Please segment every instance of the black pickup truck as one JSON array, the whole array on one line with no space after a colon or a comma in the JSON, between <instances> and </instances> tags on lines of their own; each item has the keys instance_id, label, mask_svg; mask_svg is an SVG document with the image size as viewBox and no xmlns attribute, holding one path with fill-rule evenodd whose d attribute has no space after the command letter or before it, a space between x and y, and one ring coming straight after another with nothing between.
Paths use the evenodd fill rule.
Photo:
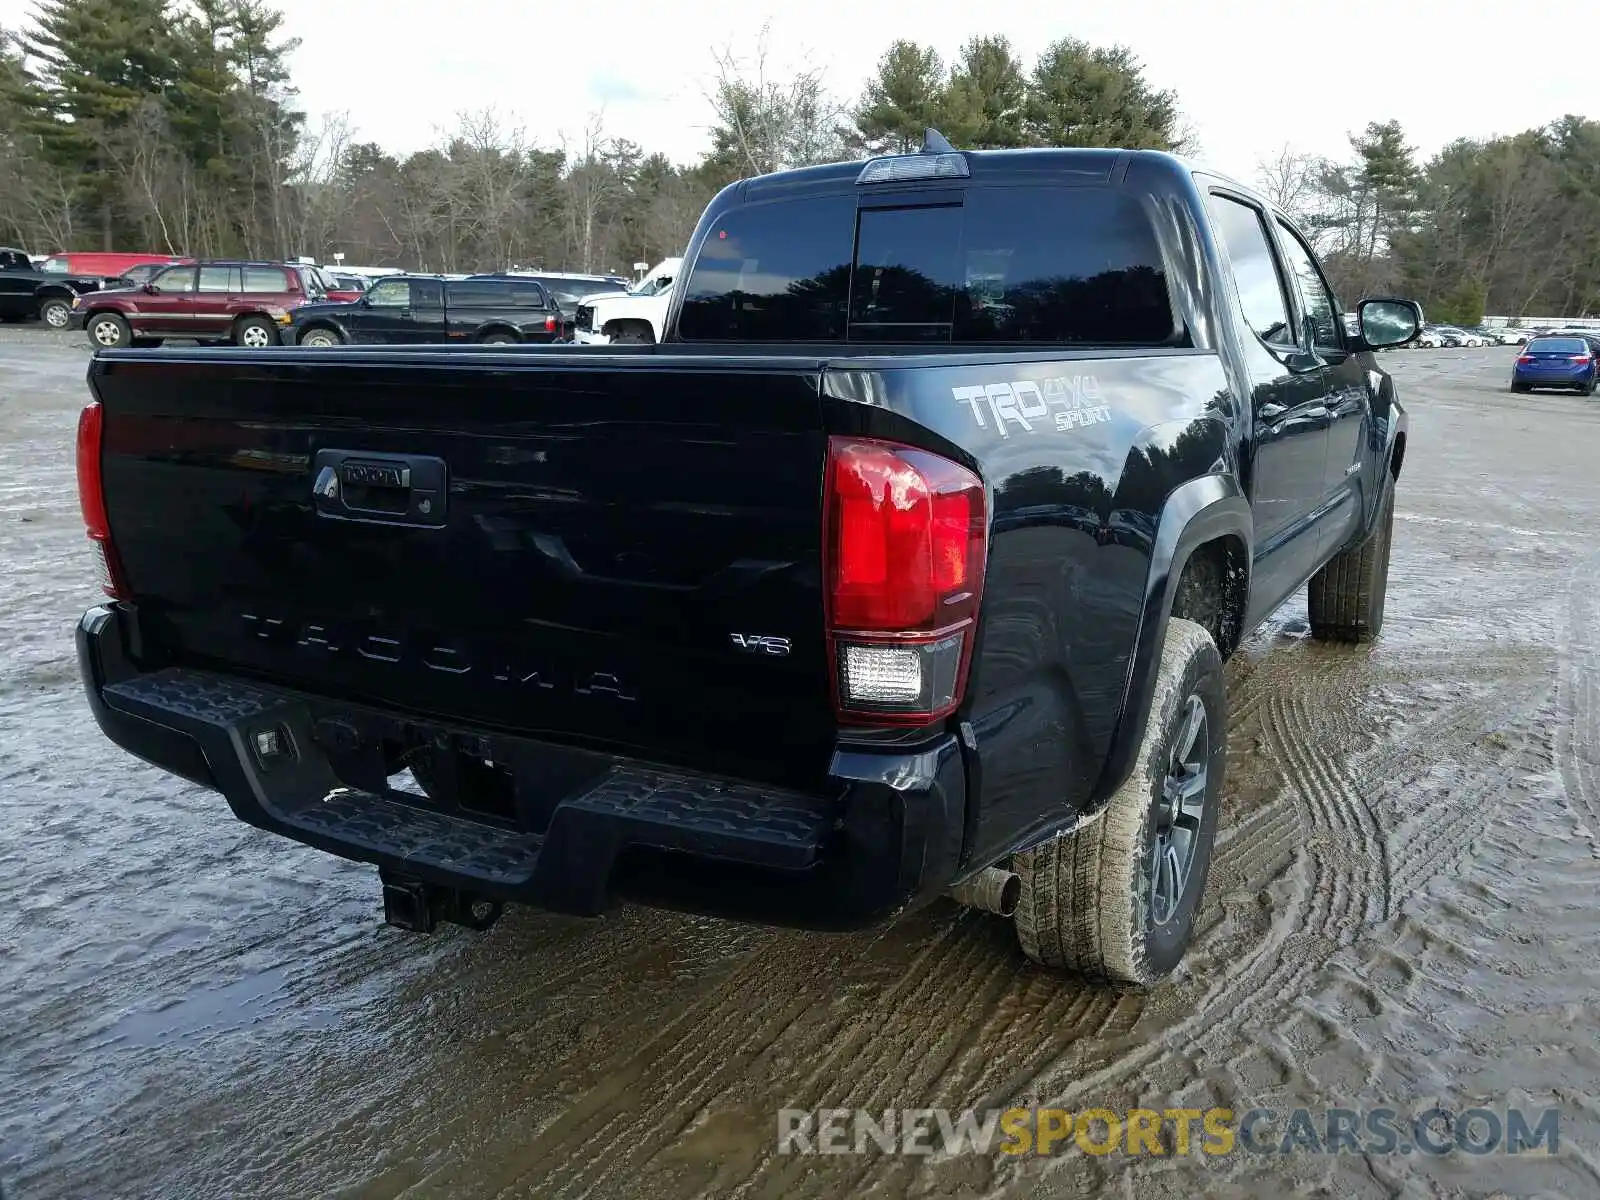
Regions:
<instances>
[{"instance_id":1,"label":"black pickup truck","mask_svg":"<svg viewBox=\"0 0 1600 1200\"><path fill-rule=\"evenodd\" d=\"M563 339L563 315L558 304L538 281L517 277L482 276L450 280L435 276L388 276L373 284L360 298L349 302L305 304L293 310L293 323L283 336L286 342L319 349L350 344L361 345L552 343Z\"/></svg>"},{"instance_id":2,"label":"black pickup truck","mask_svg":"<svg viewBox=\"0 0 1600 1200\"><path fill-rule=\"evenodd\" d=\"M614 896L761 922L834 929L871 925L944 893L1012 917L1027 956L1097 977L1146 985L1176 966L1189 940L1218 820L1226 741L1222 660L1308 580L1311 630L1321 639L1362 640L1379 633L1406 417L1373 351L1414 338L1422 313L1408 300L1366 299L1352 336L1306 242L1283 214L1245 188L1161 153L1082 149L959 153L932 137L922 153L780 173L731 184L701 217L663 344L632 348L508 347L96 353L77 446L83 513L105 566L105 602L85 613L77 633L83 680L100 727L120 747L224 795L236 816L261 828L380 868L387 919L405 928L491 924L506 901L597 915Z\"/></svg>"},{"instance_id":3,"label":"black pickup truck","mask_svg":"<svg viewBox=\"0 0 1600 1200\"><path fill-rule=\"evenodd\" d=\"M24 251L11 248L0 248L0 321L15 322L37 317L52 328L64 330L68 327L76 298L102 288L112 281L92 276L70 276L40 271Z\"/></svg>"}]
</instances>

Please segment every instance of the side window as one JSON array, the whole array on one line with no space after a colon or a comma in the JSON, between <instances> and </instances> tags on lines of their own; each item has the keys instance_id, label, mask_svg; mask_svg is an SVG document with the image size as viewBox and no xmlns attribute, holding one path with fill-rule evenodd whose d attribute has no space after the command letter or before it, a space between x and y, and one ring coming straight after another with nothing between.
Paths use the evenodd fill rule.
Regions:
<instances>
[{"instance_id":1,"label":"side window","mask_svg":"<svg viewBox=\"0 0 1600 1200\"><path fill-rule=\"evenodd\" d=\"M378 282L367 292L366 297L372 307L406 308L410 303L410 281L402 279L391 279Z\"/></svg>"},{"instance_id":2,"label":"side window","mask_svg":"<svg viewBox=\"0 0 1600 1200\"><path fill-rule=\"evenodd\" d=\"M435 279L417 279L410 281L410 293L413 308L422 309L428 308L441 309L445 300L442 281Z\"/></svg>"},{"instance_id":3,"label":"side window","mask_svg":"<svg viewBox=\"0 0 1600 1200\"><path fill-rule=\"evenodd\" d=\"M1222 195L1211 195L1208 204L1214 226L1223 244L1232 267L1245 320L1261 340L1281 345L1293 345L1299 341L1293 332L1284 283L1271 248L1261 214L1252 206Z\"/></svg>"},{"instance_id":4,"label":"side window","mask_svg":"<svg viewBox=\"0 0 1600 1200\"><path fill-rule=\"evenodd\" d=\"M202 266L199 271L198 291L210 293L227 293L241 290L240 269L221 266Z\"/></svg>"},{"instance_id":5,"label":"side window","mask_svg":"<svg viewBox=\"0 0 1600 1200\"><path fill-rule=\"evenodd\" d=\"M1344 346L1340 331L1342 323L1341 310L1321 274L1310 251L1292 228L1280 220L1278 224L1280 238L1290 270L1295 278L1304 311L1311 321L1315 346L1320 349L1343 350Z\"/></svg>"},{"instance_id":6,"label":"side window","mask_svg":"<svg viewBox=\"0 0 1600 1200\"><path fill-rule=\"evenodd\" d=\"M512 288L512 303L514 307L536 309L543 309L547 307L544 290L536 284L530 283L513 283Z\"/></svg>"},{"instance_id":7,"label":"side window","mask_svg":"<svg viewBox=\"0 0 1600 1200\"><path fill-rule=\"evenodd\" d=\"M280 294L288 291L284 274L279 268L263 267L245 267L242 271L242 290L249 293Z\"/></svg>"},{"instance_id":8,"label":"side window","mask_svg":"<svg viewBox=\"0 0 1600 1200\"><path fill-rule=\"evenodd\" d=\"M150 282L162 292L169 294L185 294L193 292L195 272L193 267L182 266L165 269Z\"/></svg>"},{"instance_id":9,"label":"side window","mask_svg":"<svg viewBox=\"0 0 1600 1200\"><path fill-rule=\"evenodd\" d=\"M508 282L480 280L448 281L446 292L449 304L453 307L466 308L504 308L511 304L512 287ZM418 304L427 302L419 299Z\"/></svg>"}]
</instances>

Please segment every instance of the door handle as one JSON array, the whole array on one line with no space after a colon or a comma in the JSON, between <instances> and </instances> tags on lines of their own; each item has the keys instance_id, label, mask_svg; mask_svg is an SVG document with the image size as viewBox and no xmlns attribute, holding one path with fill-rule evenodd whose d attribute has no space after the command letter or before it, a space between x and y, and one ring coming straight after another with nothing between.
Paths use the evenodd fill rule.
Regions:
<instances>
[{"instance_id":1,"label":"door handle","mask_svg":"<svg viewBox=\"0 0 1600 1200\"><path fill-rule=\"evenodd\" d=\"M1310 404L1292 407L1269 401L1256 410L1259 417L1270 422L1286 417L1313 417L1330 415L1326 404Z\"/></svg>"}]
</instances>

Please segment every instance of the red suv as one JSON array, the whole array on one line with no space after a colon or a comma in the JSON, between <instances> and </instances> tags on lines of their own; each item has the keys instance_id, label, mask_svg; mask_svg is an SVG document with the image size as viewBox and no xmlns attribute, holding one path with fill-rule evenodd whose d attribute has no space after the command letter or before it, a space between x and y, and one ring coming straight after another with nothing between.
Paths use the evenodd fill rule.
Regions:
<instances>
[{"instance_id":1,"label":"red suv","mask_svg":"<svg viewBox=\"0 0 1600 1200\"><path fill-rule=\"evenodd\" d=\"M93 347L155 346L168 337L229 340L241 346L264 347L279 344L279 329L290 324L290 310L304 302L324 300L325 292L313 269L293 264L266 262L207 261L164 268L141 286L95 292L80 298L74 308L73 327L86 329Z\"/></svg>"}]
</instances>

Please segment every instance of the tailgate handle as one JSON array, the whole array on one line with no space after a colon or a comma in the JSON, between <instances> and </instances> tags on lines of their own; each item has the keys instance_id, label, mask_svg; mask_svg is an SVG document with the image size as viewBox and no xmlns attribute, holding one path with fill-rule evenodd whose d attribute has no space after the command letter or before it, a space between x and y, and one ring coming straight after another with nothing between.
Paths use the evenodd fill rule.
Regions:
<instances>
[{"instance_id":1,"label":"tailgate handle","mask_svg":"<svg viewBox=\"0 0 1600 1200\"><path fill-rule=\"evenodd\" d=\"M447 492L447 469L443 459L427 456L377 454L325 448L314 455L312 500L320 516L439 529L445 525Z\"/></svg>"}]
</instances>

